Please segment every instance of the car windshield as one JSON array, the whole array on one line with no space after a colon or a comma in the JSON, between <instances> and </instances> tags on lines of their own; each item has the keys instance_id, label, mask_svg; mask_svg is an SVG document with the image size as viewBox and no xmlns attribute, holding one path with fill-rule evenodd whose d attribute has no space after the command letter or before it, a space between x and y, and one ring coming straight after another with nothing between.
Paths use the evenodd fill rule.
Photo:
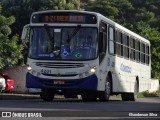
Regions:
<instances>
[{"instance_id":1,"label":"car windshield","mask_svg":"<svg viewBox=\"0 0 160 120\"><path fill-rule=\"evenodd\" d=\"M48 59L57 60L84 60L95 59L97 56L97 30L96 28L80 27L81 26L73 27L51 27L45 26L43 27L31 27L30 36L30 42L29 57L35 59L45 59L50 60Z\"/></svg>"}]
</instances>

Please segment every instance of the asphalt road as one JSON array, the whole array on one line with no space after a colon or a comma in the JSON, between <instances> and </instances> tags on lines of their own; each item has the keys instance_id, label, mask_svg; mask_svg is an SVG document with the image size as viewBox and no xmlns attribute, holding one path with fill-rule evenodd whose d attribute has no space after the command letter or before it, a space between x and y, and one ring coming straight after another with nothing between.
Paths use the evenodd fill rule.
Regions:
<instances>
[{"instance_id":1,"label":"asphalt road","mask_svg":"<svg viewBox=\"0 0 160 120\"><path fill-rule=\"evenodd\" d=\"M98 120L101 118L102 119L107 117L107 118L111 119L115 117L117 118L122 117L126 118L139 117L137 114L141 114L140 117L145 117L142 115L148 115L147 118L149 119L153 118L156 119L160 118L160 97L155 97L153 98L139 98L136 102L130 101L123 101L122 102L120 98L112 98L110 101L106 102L83 102L82 100L74 99L57 99L52 102L45 102L40 99L35 99L15 100L0 100L0 111L2 112L6 112L24 113L28 112L35 113L40 113L42 117L54 117L60 119L60 117L65 118L71 117L73 120L74 116L76 120L77 116L79 120L80 120L79 117L86 119L87 116L88 120L90 117L96 119L98 116Z\"/></svg>"}]
</instances>

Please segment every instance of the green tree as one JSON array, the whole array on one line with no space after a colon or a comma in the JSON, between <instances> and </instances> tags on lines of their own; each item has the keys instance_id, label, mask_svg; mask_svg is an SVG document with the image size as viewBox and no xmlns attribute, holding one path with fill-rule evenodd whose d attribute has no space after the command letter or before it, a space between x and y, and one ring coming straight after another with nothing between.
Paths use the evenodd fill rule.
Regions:
<instances>
[{"instance_id":1,"label":"green tree","mask_svg":"<svg viewBox=\"0 0 160 120\"><path fill-rule=\"evenodd\" d=\"M23 46L21 45L17 45L18 37L19 36L15 35L14 36L10 38L9 36L11 33L12 32L10 26L11 25L15 22L15 18L13 16L9 17L4 17L6 16L1 15L1 9L0 11L0 69L17 64L23 57L22 53L21 53L23 49Z\"/></svg>"},{"instance_id":2,"label":"green tree","mask_svg":"<svg viewBox=\"0 0 160 120\"><path fill-rule=\"evenodd\" d=\"M85 10L93 11L98 12L111 19L119 23L124 23L124 21L126 22L128 21L128 17L131 13L131 11L133 8L131 3L129 2L127 1L129 0L97 0L88 2L89 4L90 5L86 5Z\"/></svg>"},{"instance_id":3,"label":"green tree","mask_svg":"<svg viewBox=\"0 0 160 120\"><path fill-rule=\"evenodd\" d=\"M16 18L16 22L11 26L13 31L13 34L16 34L21 35L22 27L30 22L30 17L33 12L45 10L76 10L80 10L81 8L80 0L0 0L1 4L2 2L3 10L3 15L8 16L14 16Z\"/></svg>"},{"instance_id":4,"label":"green tree","mask_svg":"<svg viewBox=\"0 0 160 120\"><path fill-rule=\"evenodd\" d=\"M152 77L154 78L158 78L160 79L160 55L160 50L159 46L160 42L160 34L159 36L160 26L159 22L160 20L160 10L159 8L160 4L160 0L88 0L87 5L84 6L86 10L98 12L109 18L122 25L145 38L149 40L150 40L151 44L152 68Z\"/></svg>"},{"instance_id":5,"label":"green tree","mask_svg":"<svg viewBox=\"0 0 160 120\"><path fill-rule=\"evenodd\" d=\"M112 3L108 0L97 0L90 2L90 5L87 5L85 9L85 10L90 11L96 12L100 13L109 18L113 20L115 20L115 18L118 14L119 12L117 8L113 6L111 6Z\"/></svg>"},{"instance_id":6,"label":"green tree","mask_svg":"<svg viewBox=\"0 0 160 120\"><path fill-rule=\"evenodd\" d=\"M46 0L48 1L42 0L0 0L0 3L1 1L3 7L2 12L4 16L14 16L16 18L16 22L15 20L14 24L10 24L11 30L12 28L12 34L11 32L10 36L15 36L13 35L18 34L20 36L21 36L22 30L24 25L28 24L30 21L30 17L32 13L36 11L47 10L55 10L62 9L60 10L71 9L75 9L80 10L80 0ZM21 41L15 41L19 44L21 44ZM24 54L26 53L26 50L23 50Z\"/></svg>"},{"instance_id":7,"label":"green tree","mask_svg":"<svg viewBox=\"0 0 160 120\"><path fill-rule=\"evenodd\" d=\"M151 56L152 62L151 67L152 65L152 70L151 74L152 72L152 77L155 78L160 79L160 32L158 31L156 30L158 29L148 29L147 34L147 36L146 36L151 42Z\"/></svg>"}]
</instances>

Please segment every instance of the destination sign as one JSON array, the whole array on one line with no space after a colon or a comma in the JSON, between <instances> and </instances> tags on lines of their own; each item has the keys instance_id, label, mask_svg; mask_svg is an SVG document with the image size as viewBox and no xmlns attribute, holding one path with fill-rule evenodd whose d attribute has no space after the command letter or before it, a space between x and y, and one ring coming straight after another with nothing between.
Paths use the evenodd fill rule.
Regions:
<instances>
[{"instance_id":1,"label":"destination sign","mask_svg":"<svg viewBox=\"0 0 160 120\"><path fill-rule=\"evenodd\" d=\"M41 13L37 14L39 13L33 15L31 21L33 23L75 23L90 24L96 24L97 22L96 16L91 14L80 13L72 12L51 12L49 13Z\"/></svg>"}]
</instances>

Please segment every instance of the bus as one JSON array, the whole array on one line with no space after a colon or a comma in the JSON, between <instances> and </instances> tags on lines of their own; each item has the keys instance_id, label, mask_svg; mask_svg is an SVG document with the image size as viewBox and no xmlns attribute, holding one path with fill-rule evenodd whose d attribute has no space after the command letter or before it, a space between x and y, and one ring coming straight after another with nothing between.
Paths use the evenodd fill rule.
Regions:
<instances>
[{"instance_id":1,"label":"bus","mask_svg":"<svg viewBox=\"0 0 160 120\"><path fill-rule=\"evenodd\" d=\"M123 101L135 101L137 98L137 93L148 90L150 88L151 72L151 56L150 47L151 45L149 41L133 32L102 15L98 13L86 11L66 10L50 10L46 11L35 12L31 15L30 24L24 26L21 38L28 49L27 63L28 67L28 71L26 75L26 88L34 88L41 89L40 97L45 101L52 101L55 94L63 95L67 98L73 97L74 98L80 95L84 101L93 101L97 100L104 101L108 101L110 96L120 94ZM29 41L27 44L27 38L29 32Z\"/></svg>"}]
</instances>

